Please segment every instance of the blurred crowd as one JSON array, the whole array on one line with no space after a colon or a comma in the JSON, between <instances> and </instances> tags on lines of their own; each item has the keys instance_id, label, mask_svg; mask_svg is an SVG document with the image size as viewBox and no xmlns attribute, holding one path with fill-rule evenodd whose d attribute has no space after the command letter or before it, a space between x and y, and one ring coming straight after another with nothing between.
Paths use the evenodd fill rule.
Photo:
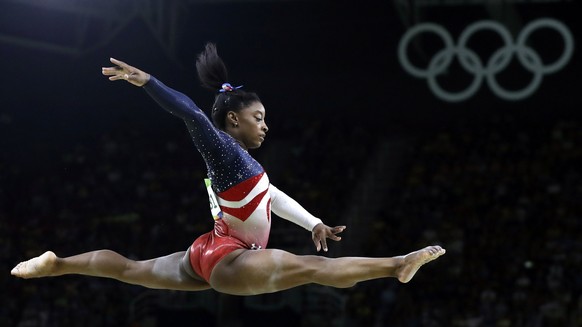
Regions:
<instances>
[{"instance_id":1,"label":"blurred crowd","mask_svg":"<svg viewBox=\"0 0 582 327\"><path fill-rule=\"evenodd\" d=\"M336 292L346 298L343 326L544 327L582 327L581 267L582 251L582 124L576 121L549 121L525 123L513 117L501 117L487 122L465 123L416 132L410 143L411 154L397 180L387 188L382 209L370 221L368 237L361 240L362 255L377 256L406 253L430 243L441 243L449 252L437 263L420 272L410 284L402 285L392 280L375 280ZM213 227L203 183L205 166L184 130L157 132L129 124L113 128L90 142L76 142L51 158L36 158L27 163L0 162L0 235L4 274L0 278L4 293L0 307L0 326L132 326L130 304L145 289L104 279L73 276L23 281L7 275L15 263L50 249L63 256L107 247L131 258L145 259L186 249L195 237ZM284 161L263 158L268 172L273 165L273 183L332 225L340 222L350 198L345 186L357 183L365 159L382 135L339 119L289 129L289 135L299 135L288 147L259 149L256 158L288 151ZM271 247L285 246L283 242L271 238ZM295 242L309 242L309 238L297 237ZM272 140L274 144L290 144L284 140Z\"/></svg>"},{"instance_id":2,"label":"blurred crowd","mask_svg":"<svg viewBox=\"0 0 582 327\"><path fill-rule=\"evenodd\" d=\"M185 250L195 236L211 228L212 220L209 215L206 191L203 187L204 170L189 139L182 134L175 138L150 133L130 124L123 127L115 128L93 140L72 143L68 147L45 158L34 158L27 162L3 167L1 184L2 192L0 231L5 270L21 260L39 255L49 249L61 256L105 248L113 249L131 258L145 259ZM22 281L2 274L2 283L9 297L4 296L0 326L18 326L20 321L29 319L32 326L122 326L127 320L130 301L143 290L118 283L111 283L98 279L65 277L56 279ZM33 322L43 316L46 322Z\"/></svg>"},{"instance_id":3,"label":"blurred crowd","mask_svg":"<svg viewBox=\"0 0 582 327\"><path fill-rule=\"evenodd\" d=\"M411 236L417 247L430 243L442 244L449 252L434 267L426 266L429 273L420 275L414 281L419 287L368 288L370 292L360 297L367 307L375 308L361 315L361 319L389 326L526 327L582 327L582 168L582 125L577 121L524 121L508 116L472 124L464 122L454 126L426 132L415 141L408 168L386 195L386 204L371 228L374 235L367 244L367 252L379 255L395 249L403 251L411 247Z\"/></svg>"}]
</instances>

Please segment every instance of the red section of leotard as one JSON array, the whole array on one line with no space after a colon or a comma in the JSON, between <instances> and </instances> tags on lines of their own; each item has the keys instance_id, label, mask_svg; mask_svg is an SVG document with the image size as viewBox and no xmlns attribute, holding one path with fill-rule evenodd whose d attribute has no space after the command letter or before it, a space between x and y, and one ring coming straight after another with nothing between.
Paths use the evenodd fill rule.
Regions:
<instances>
[{"instance_id":1,"label":"red section of leotard","mask_svg":"<svg viewBox=\"0 0 582 327\"><path fill-rule=\"evenodd\" d=\"M247 179L224 191L219 193L219 196L223 199L229 201L238 201L243 198L252 191L263 176L264 172L260 173Z\"/></svg>"},{"instance_id":2,"label":"red section of leotard","mask_svg":"<svg viewBox=\"0 0 582 327\"><path fill-rule=\"evenodd\" d=\"M256 209L268 191L268 188L253 198L249 203L240 207L236 208L232 208L225 206L220 206L221 210L225 213L229 214L243 221L244 222Z\"/></svg>"},{"instance_id":3,"label":"red section of leotard","mask_svg":"<svg viewBox=\"0 0 582 327\"><path fill-rule=\"evenodd\" d=\"M190 251L190 262L193 269L197 274L208 282L209 282L212 271L216 264L225 256L235 250L239 249L250 248L245 243L238 239L230 236L222 232L229 227L221 220L216 221L214 230L204 234L197 238L192 245Z\"/></svg>"}]
</instances>

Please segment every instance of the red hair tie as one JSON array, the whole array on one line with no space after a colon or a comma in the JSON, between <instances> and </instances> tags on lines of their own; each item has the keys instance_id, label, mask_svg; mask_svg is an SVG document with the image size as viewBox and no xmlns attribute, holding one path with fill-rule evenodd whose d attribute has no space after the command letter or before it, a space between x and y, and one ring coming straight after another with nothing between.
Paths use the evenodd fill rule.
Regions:
<instances>
[{"instance_id":1,"label":"red hair tie","mask_svg":"<svg viewBox=\"0 0 582 327\"><path fill-rule=\"evenodd\" d=\"M239 89L243 87L242 85L235 87L228 83L223 83L221 89L218 91L222 93L227 92L231 92L235 90Z\"/></svg>"}]
</instances>

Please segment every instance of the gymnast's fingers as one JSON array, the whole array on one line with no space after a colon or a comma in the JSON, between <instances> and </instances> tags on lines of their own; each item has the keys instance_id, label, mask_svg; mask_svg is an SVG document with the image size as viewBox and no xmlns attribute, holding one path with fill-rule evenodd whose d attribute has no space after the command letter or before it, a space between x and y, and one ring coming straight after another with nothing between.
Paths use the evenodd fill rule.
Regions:
<instances>
[{"instance_id":1,"label":"gymnast's fingers","mask_svg":"<svg viewBox=\"0 0 582 327\"><path fill-rule=\"evenodd\" d=\"M129 76L128 74L117 74L119 75L110 76L109 79L111 81L122 80L126 80L130 77Z\"/></svg>"},{"instance_id":2,"label":"gymnast's fingers","mask_svg":"<svg viewBox=\"0 0 582 327\"><path fill-rule=\"evenodd\" d=\"M318 232L314 232L313 235L312 239L316 247L317 252L318 252L323 248L325 252L327 247L325 243L325 233L321 233L320 231L316 231Z\"/></svg>"},{"instance_id":3,"label":"gymnast's fingers","mask_svg":"<svg viewBox=\"0 0 582 327\"><path fill-rule=\"evenodd\" d=\"M108 76L116 75L118 74L122 74L123 72L123 68L117 66L115 67L102 67L102 74Z\"/></svg>"},{"instance_id":4,"label":"gymnast's fingers","mask_svg":"<svg viewBox=\"0 0 582 327\"><path fill-rule=\"evenodd\" d=\"M328 250L326 237L323 237L320 239L321 247L325 253L326 252L328 251Z\"/></svg>"},{"instance_id":5,"label":"gymnast's fingers","mask_svg":"<svg viewBox=\"0 0 582 327\"><path fill-rule=\"evenodd\" d=\"M341 239L342 238L332 233L331 232L328 236L329 239L336 241L340 241Z\"/></svg>"},{"instance_id":6,"label":"gymnast's fingers","mask_svg":"<svg viewBox=\"0 0 582 327\"><path fill-rule=\"evenodd\" d=\"M337 227L333 227L331 230L334 235L342 232L346 229L346 226L335 226Z\"/></svg>"},{"instance_id":7,"label":"gymnast's fingers","mask_svg":"<svg viewBox=\"0 0 582 327\"><path fill-rule=\"evenodd\" d=\"M123 69L128 70L133 67L122 61L118 60L114 58L110 58L110 62L122 68Z\"/></svg>"},{"instance_id":8,"label":"gymnast's fingers","mask_svg":"<svg viewBox=\"0 0 582 327\"><path fill-rule=\"evenodd\" d=\"M327 242L326 240L328 236L329 238L328 234L330 234L327 226L323 226L327 228L321 228L317 230L316 231L313 235L313 240L316 246L318 252L323 249L323 251L327 251Z\"/></svg>"}]
</instances>

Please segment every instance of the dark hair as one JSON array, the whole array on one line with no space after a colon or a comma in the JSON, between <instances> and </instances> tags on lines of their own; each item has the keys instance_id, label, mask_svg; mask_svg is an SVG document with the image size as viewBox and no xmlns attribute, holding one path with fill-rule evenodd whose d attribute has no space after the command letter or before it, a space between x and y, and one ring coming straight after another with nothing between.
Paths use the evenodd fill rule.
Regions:
<instances>
[{"instance_id":1,"label":"dark hair","mask_svg":"<svg viewBox=\"0 0 582 327\"><path fill-rule=\"evenodd\" d=\"M222 130L225 130L225 121L227 112L232 111L237 112L260 100L257 94L253 92L249 92L235 88L231 90L221 92L223 84L228 82L228 72L226 66L223 61L218 55L216 45L212 43L207 43L203 52L198 55L196 65L198 76L203 87L210 89L217 93L211 111L212 120L215 126Z\"/></svg>"}]
</instances>

